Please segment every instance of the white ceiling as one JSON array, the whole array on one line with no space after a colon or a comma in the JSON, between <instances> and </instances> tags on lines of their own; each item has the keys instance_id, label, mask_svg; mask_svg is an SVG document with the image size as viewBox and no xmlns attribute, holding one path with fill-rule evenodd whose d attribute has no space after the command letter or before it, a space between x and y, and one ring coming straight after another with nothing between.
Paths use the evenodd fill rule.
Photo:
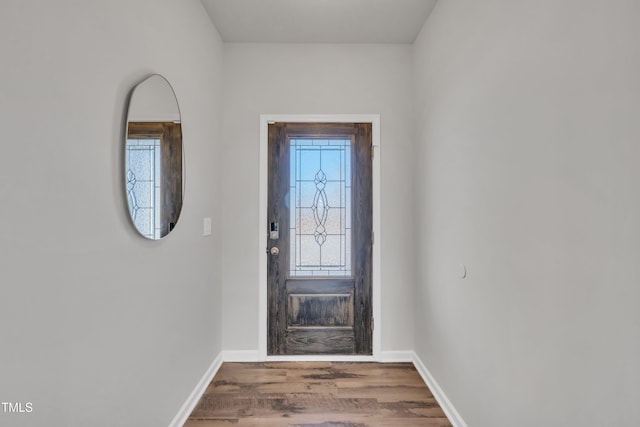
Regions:
<instances>
[{"instance_id":1,"label":"white ceiling","mask_svg":"<svg viewBox=\"0 0 640 427\"><path fill-rule=\"evenodd\" d=\"M312 43L412 43L428 17L437 0L201 0L224 42Z\"/></svg>"}]
</instances>

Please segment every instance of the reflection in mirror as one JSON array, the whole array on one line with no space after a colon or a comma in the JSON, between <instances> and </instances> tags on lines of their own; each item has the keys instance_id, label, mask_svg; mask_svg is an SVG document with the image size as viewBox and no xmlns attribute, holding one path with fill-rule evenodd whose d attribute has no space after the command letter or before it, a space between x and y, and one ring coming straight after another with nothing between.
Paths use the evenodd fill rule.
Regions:
<instances>
[{"instance_id":1,"label":"reflection in mirror","mask_svg":"<svg viewBox=\"0 0 640 427\"><path fill-rule=\"evenodd\" d=\"M174 227L177 222L182 206L184 177L181 120L178 104L173 89L166 79L159 75L152 75L135 87L132 93L128 111L125 154L125 172L126 192L131 219L139 233L150 239L159 239L166 236Z\"/></svg>"}]
</instances>

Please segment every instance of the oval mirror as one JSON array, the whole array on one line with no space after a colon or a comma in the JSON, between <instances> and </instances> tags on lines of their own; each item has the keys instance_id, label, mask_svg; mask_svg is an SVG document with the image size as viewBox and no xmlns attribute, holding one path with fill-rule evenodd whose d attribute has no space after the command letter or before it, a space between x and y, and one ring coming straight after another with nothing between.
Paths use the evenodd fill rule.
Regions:
<instances>
[{"instance_id":1,"label":"oval mirror","mask_svg":"<svg viewBox=\"0 0 640 427\"><path fill-rule=\"evenodd\" d=\"M184 174L181 123L180 113L176 97L172 87L164 77L156 74L149 77L134 88L130 100L127 119L125 154L125 171L126 193L129 211L133 224L140 234L149 239L161 239L171 232L177 223L182 207Z\"/></svg>"}]
</instances>

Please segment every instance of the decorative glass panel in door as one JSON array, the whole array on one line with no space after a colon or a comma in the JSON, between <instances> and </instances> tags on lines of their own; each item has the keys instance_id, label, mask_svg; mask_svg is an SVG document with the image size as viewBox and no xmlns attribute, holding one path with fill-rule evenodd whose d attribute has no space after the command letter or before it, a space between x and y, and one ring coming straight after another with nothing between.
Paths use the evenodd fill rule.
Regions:
<instances>
[{"instance_id":1,"label":"decorative glass panel in door","mask_svg":"<svg viewBox=\"0 0 640 427\"><path fill-rule=\"evenodd\" d=\"M150 239L161 239L160 218L160 209L157 208L160 198L161 166L161 154L160 139L126 139L126 171L128 204L132 221L139 232L144 236Z\"/></svg>"},{"instance_id":2,"label":"decorative glass panel in door","mask_svg":"<svg viewBox=\"0 0 640 427\"><path fill-rule=\"evenodd\" d=\"M291 187L289 192L292 202L290 206L290 246L291 276L351 276L351 139L290 139L290 171Z\"/></svg>"}]
</instances>

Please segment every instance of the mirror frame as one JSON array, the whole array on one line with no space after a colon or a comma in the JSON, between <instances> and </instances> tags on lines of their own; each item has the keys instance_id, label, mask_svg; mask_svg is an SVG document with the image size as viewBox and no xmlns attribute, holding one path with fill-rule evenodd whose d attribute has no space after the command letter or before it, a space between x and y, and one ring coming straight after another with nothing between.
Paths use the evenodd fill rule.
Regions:
<instances>
[{"instance_id":1,"label":"mirror frame","mask_svg":"<svg viewBox=\"0 0 640 427\"><path fill-rule=\"evenodd\" d=\"M159 74L151 74L132 88L129 98L124 138L124 186L129 218L136 231L146 239L159 240L166 238L177 225L183 207L185 182L185 166L184 145L182 133L182 117L177 97L172 86L166 78ZM160 166L159 182L151 177L153 197L152 206L138 209L153 209L152 218L153 223L151 233L146 232L138 227L132 202L135 198L134 190L136 183L136 178L129 165L130 140L153 140L155 145L141 144L143 151L147 151L154 168ZM132 117L133 106L143 104L141 96L148 95L140 89L158 79L165 93L159 95L172 99L175 104L175 110L168 114L149 114L148 110L143 112L141 121L140 116ZM177 114L177 119L169 120L173 114Z\"/></svg>"}]
</instances>

